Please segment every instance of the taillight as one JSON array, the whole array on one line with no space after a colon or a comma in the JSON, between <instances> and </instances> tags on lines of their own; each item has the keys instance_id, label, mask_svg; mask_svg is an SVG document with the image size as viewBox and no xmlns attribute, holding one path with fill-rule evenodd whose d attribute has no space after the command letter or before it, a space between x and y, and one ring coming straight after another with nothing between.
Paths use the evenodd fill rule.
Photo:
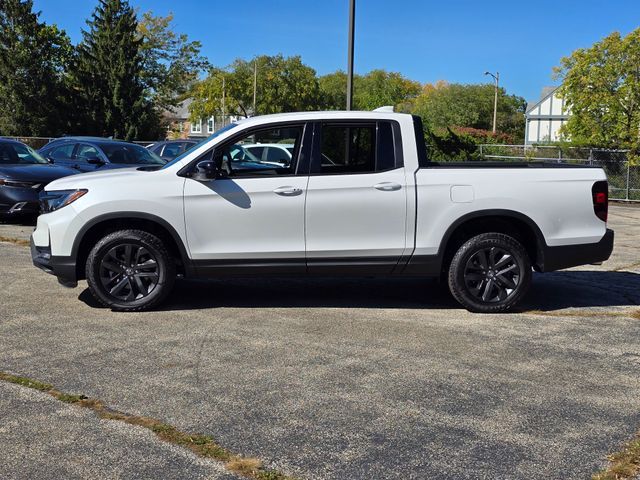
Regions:
<instances>
[{"instance_id":1,"label":"taillight","mask_svg":"<svg viewBox=\"0 0 640 480\"><path fill-rule=\"evenodd\" d=\"M608 213L608 181L599 181L595 182L592 188L592 193L594 212L598 218L607 223Z\"/></svg>"}]
</instances>

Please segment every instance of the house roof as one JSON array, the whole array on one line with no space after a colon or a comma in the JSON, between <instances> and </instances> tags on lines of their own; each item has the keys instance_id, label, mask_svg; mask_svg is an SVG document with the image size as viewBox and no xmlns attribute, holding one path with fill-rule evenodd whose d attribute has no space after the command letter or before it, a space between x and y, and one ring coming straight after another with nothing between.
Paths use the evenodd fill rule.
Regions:
<instances>
[{"instance_id":1,"label":"house roof","mask_svg":"<svg viewBox=\"0 0 640 480\"><path fill-rule=\"evenodd\" d=\"M543 87L540 99L534 102L528 102L526 110L526 114L533 110L541 104L550 97L554 95L557 90L558 90L559 86L547 86Z\"/></svg>"}]
</instances>

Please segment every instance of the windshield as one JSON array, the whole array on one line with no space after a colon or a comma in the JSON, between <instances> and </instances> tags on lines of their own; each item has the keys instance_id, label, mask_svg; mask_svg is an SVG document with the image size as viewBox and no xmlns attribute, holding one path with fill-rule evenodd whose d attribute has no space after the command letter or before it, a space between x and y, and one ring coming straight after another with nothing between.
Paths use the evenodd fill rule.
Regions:
<instances>
[{"instance_id":1,"label":"windshield","mask_svg":"<svg viewBox=\"0 0 640 480\"><path fill-rule=\"evenodd\" d=\"M111 163L118 164L143 165L164 165L165 161L152 152L138 145L133 144L115 143L105 143L99 145L100 147Z\"/></svg>"},{"instance_id":2,"label":"windshield","mask_svg":"<svg viewBox=\"0 0 640 480\"><path fill-rule=\"evenodd\" d=\"M212 135L198 143L194 145L186 151L172 160L166 164L163 168L167 168L180 161L186 156L195 148L199 146L203 143L213 139L234 128L238 125L234 122L216 131Z\"/></svg>"},{"instance_id":3,"label":"windshield","mask_svg":"<svg viewBox=\"0 0 640 480\"><path fill-rule=\"evenodd\" d=\"M0 143L0 164L48 164L49 162L31 148L25 145L17 143Z\"/></svg>"}]
</instances>

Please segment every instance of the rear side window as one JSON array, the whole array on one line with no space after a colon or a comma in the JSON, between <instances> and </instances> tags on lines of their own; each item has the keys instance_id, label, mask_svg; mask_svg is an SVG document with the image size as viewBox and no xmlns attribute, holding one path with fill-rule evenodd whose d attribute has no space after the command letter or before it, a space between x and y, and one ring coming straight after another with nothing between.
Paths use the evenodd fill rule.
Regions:
<instances>
[{"instance_id":1,"label":"rear side window","mask_svg":"<svg viewBox=\"0 0 640 480\"><path fill-rule=\"evenodd\" d=\"M343 124L322 124L321 129L321 136L319 152L319 161L314 162L313 173L318 174L330 174L369 173L389 170L397 167L393 125L389 122L380 122L365 122L351 125Z\"/></svg>"}]
</instances>

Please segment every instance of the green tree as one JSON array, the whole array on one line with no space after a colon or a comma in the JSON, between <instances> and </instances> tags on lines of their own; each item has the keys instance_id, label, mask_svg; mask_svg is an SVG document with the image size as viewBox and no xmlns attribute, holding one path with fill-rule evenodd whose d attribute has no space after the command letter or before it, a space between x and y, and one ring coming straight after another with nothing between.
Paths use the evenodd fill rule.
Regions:
<instances>
[{"instance_id":1,"label":"green tree","mask_svg":"<svg viewBox=\"0 0 640 480\"><path fill-rule=\"evenodd\" d=\"M577 50L561 60L561 65L555 69L557 77L563 79L560 91L571 114L567 124L563 127L572 142L588 144L603 147L636 147L639 143L640 113L640 27L624 37L616 32L599 41L589 48Z\"/></svg>"},{"instance_id":2,"label":"green tree","mask_svg":"<svg viewBox=\"0 0 640 480\"><path fill-rule=\"evenodd\" d=\"M445 132L448 128L459 127L469 127L475 129L492 130L495 86L488 84L468 85L439 82L435 85L428 85L424 87L423 92L415 101L414 112L422 117L426 127L435 132ZM497 130L511 135L518 140L523 140L525 124L524 114L526 107L526 101L521 97L507 94L502 87L499 92Z\"/></svg>"},{"instance_id":3,"label":"green tree","mask_svg":"<svg viewBox=\"0 0 640 480\"><path fill-rule=\"evenodd\" d=\"M318 108L319 87L315 70L305 65L299 56L287 57L277 56L260 56L251 61L239 59L225 69L215 68L211 69L207 78L198 84L193 91L194 100L190 107L193 119L222 114L223 82L224 77L225 113L247 116L254 113L265 114L298 111L306 111ZM253 112L254 61L257 66L257 93L256 112Z\"/></svg>"},{"instance_id":4,"label":"green tree","mask_svg":"<svg viewBox=\"0 0 640 480\"><path fill-rule=\"evenodd\" d=\"M73 52L68 36L54 25L47 25L38 21L39 13L33 13L33 4L31 0L0 0L0 135L49 136L61 134L67 129L65 117L59 113L64 111L64 73Z\"/></svg>"},{"instance_id":5,"label":"green tree","mask_svg":"<svg viewBox=\"0 0 640 480\"><path fill-rule=\"evenodd\" d=\"M137 32L138 24L134 10L126 0L100 0L88 23L89 31L83 31L83 40L77 48L77 55L72 70L73 84L76 94L75 99L77 103L74 110L78 115L76 119L75 131L79 133L117 137L129 140L156 137L159 132L159 117L148 97L143 79L143 58L141 52L142 41Z\"/></svg>"},{"instance_id":6,"label":"green tree","mask_svg":"<svg viewBox=\"0 0 640 480\"><path fill-rule=\"evenodd\" d=\"M140 46L143 67L141 77L154 104L159 109L169 109L176 106L197 81L199 74L210 67L208 60L200 54L202 46L199 41L189 41L187 34L177 34L174 30L173 23L174 15L170 14L166 16L154 16L152 12L145 12L139 22L137 29L142 42Z\"/></svg>"},{"instance_id":7,"label":"green tree","mask_svg":"<svg viewBox=\"0 0 640 480\"><path fill-rule=\"evenodd\" d=\"M406 78L399 73L382 70L374 70L364 75L354 75L354 110L371 110L383 106L392 105L399 111L409 111L414 100L421 93L421 84ZM321 107L330 110L343 110L346 105L346 95L347 77L343 70L319 77L320 95L320 101Z\"/></svg>"}]
</instances>

